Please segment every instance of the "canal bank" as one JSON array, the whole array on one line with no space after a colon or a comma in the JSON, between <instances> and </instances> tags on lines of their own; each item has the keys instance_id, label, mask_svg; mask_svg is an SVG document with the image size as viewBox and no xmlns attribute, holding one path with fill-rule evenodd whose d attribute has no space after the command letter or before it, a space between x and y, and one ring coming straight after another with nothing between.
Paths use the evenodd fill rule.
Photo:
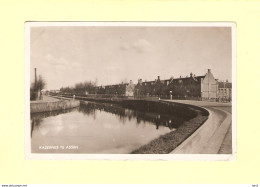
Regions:
<instances>
[{"instance_id":1,"label":"canal bank","mask_svg":"<svg viewBox=\"0 0 260 187\"><path fill-rule=\"evenodd\" d=\"M79 106L80 104L80 102L76 100L66 99L67 100L62 99L58 99L53 97L46 96L44 95L42 100L32 101L30 103L30 111L31 113L48 112L54 111L63 110L74 108Z\"/></svg>"},{"instance_id":2,"label":"canal bank","mask_svg":"<svg viewBox=\"0 0 260 187\"><path fill-rule=\"evenodd\" d=\"M165 114L174 115L179 117L185 120L180 123L180 121L173 121L170 123L177 123L182 124L177 128L173 131L166 134L162 135L158 138L157 138L133 151L130 153L137 154L166 154L171 152L180 145L184 141L190 137L208 118L209 112L205 109L198 106L183 103L163 101L162 100L158 101L152 101L142 100L138 99L136 100L132 98L131 99L123 98L92 98L76 96L76 99L106 103L119 104L126 108L137 110L145 112L152 112L160 114Z\"/></svg>"},{"instance_id":3,"label":"canal bank","mask_svg":"<svg viewBox=\"0 0 260 187\"><path fill-rule=\"evenodd\" d=\"M32 152L37 153L82 153L105 154L128 154L142 146L159 137L178 128L186 120L174 115L168 115L166 110L162 113L152 112L158 108L158 103L150 103L149 107L150 112L140 110L128 109L118 104L95 102L85 101L81 101L80 106L70 111L61 113L51 112L44 115L31 115L31 122L33 129L31 133L32 141ZM42 146L52 146L50 145L63 146L75 145L78 148L71 150L63 149L52 150L38 149ZM190 111L190 117L193 117L193 111ZM186 113L189 113L187 108Z\"/></svg>"},{"instance_id":4,"label":"canal bank","mask_svg":"<svg viewBox=\"0 0 260 187\"><path fill-rule=\"evenodd\" d=\"M209 116L208 120L189 137L174 150L170 153L177 154L232 154L232 117L231 110L232 112L232 107L231 103L227 103L209 102L201 101L179 100L165 100L168 102L180 103L192 105L204 108L209 111Z\"/></svg>"}]
</instances>

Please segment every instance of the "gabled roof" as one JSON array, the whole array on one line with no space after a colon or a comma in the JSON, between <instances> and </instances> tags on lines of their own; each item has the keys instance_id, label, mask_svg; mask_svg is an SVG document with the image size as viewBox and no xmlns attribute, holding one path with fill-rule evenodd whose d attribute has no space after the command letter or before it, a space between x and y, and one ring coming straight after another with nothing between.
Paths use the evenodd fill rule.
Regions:
<instances>
[{"instance_id":1,"label":"gabled roof","mask_svg":"<svg viewBox=\"0 0 260 187\"><path fill-rule=\"evenodd\" d=\"M204 76L190 76L177 78L173 78L161 80L159 81L164 84L166 81L170 81L168 82L171 83L174 81L184 80L191 79L191 78L195 81L199 81L200 83L201 79L204 79L206 75L202 75ZM149 83L147 84L154 83L158 82L158 79L156 79L152 81L145 81L140 84L142 84ZM129 85L129 83L122 83L124 84L120 83L122 84L109 85L103 86L101 87L107 87L111 86L112 87L120 85ZM137 86L139 83L138 81Z\"/></svg>"},{"instance_id":2,"label":"gabled roof","mask_svg":"<svg viewBox=\"0 0 260 187\"><path fill-rule=\"evenodd\" d=\"M195 78L199 81L202 79L204 79L206 75L202 76L196 76Z\"/></svg>"},{"instance_id":3,"label":"gabled roof","mask_svg":"<svg viewBox=\"0 0 260 187\"><path fill-rule=\"evenodd\" d=\"M173 81L186 80L192 78L194 79L192 80L199 81L203 78L205 78L205 74L204 76L197 76L193 77L195 76L189 77L191 76L187 77L183 77L177 78L167 79L164 81L170 81L171 84Z\"/></svg>"}]
</instances>

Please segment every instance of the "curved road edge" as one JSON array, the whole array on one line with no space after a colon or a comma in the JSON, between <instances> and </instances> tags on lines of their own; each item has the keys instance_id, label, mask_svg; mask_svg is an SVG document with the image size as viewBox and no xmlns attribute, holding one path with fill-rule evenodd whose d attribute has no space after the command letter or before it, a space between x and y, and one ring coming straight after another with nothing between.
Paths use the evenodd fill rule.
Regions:
<instances>
[{"instance_id":1,"label":"curved road edge","mask_svg":"<svg viewBox=\"0 0 260 187\"><path fill-rule=\"evenodd\" d=\"M233 136L230 130L232 125L232 114L221 107L232 107L231 104L221 103L209 102L199 101L177 100L165 100L165 101L181 103L193 105L198 106L205 109L209 112L209 116L208 120L189 137L170 153L172 154L217 154L221 153L228 154L232 154L232 141L232 137L226 137L229 136ZM219 150L224 146L225 152Z\"/></svg>"}]
</instances>

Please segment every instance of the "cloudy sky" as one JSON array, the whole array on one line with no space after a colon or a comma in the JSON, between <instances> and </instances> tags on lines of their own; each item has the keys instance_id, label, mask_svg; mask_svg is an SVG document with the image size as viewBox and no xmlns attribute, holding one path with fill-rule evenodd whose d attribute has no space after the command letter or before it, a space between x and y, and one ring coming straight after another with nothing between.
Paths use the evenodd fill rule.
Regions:
<instances>
[{"instance_id":1,"label":"cloudy sky","mask_svg":"<svg viewBox=\"0 0 260 187\"><path fill-rule=\"evenodd\" d=\"M159 75L163 79L188 75L192 72L196 75L204 75L210 68L215 78L222 80L232 80L231 35L231 27L141 27L111 26L107 27L95 26L81 26L69 27L61 26L59 27L31 27L31 41L30 72L32 82L34 78L34 68L37 68L37 73L42 75L47 83L47 89L59 89L65 86L72 86L76 83L91 80L93 81L97 79L98 85L116 84L126 80L132 80L135 84L140 77L144 80L153 80Z\"/></svg>"}]
</instances>

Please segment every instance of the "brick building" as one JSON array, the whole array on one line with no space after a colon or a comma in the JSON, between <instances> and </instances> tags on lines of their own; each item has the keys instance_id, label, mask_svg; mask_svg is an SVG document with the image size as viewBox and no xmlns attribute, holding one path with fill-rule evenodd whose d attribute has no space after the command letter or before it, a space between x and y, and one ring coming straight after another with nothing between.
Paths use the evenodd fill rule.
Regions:
<instances>
[{"instance_id":1,"label":"brick building","mask_svg":"<svg viewBox=\"0 0 260 187\"><path fill-rule=\"evenodd\" d=\"M126 84L126 89L125 87L126 92L125 90L125 96L134 96L134 92L135 86L132 81L131 79L129 84Z\"/></svg>"},{"instance_id":2,"label":"brick building","mask_svg":"<svg viewBox=\"0 0 260 187\"><path fill-rule=\"evenodd\" d=\"M146 96L158 97L166 99L172 98L175 99L185 99L200 100L217 101L217 100L221 102L226 101L231 101L232 95L232 83L224 82L218 82L215 78L210 69L209 68L205 75L197 76L191 73L189 76L176 78L172 78L164 80L161 80L159 75L156 80L150 81L142 81L142 79L139 79L137 85L133 84L132 80L128 83L124 83L112 85L101 86L95 87L94 91L88 94L94 94L105 95L109 97L115 95L119 96L138 97L148 97Z\"/></svg>"},{"instance_id":3,"label":"brick building","mask_svg":"<svg viewBox=\"0 0 260 187\"><path fill-rule=\"evenodd\" d=\"M138 80L138 84L135 87L135 96L158 96L164 98L169 98L171 93L173 98L186 99L210 100L217 100L218 96L218 83L214 76L209 68L208 71L205 75L201 76L196 76L191 73L190 76L177 78L173 78L165 80L160 80L160 76L154 81L148 81L142 82L142 78Z\"/></svg>"},{"instance_id":4,"label":"brick building","mask_svg":"<svg viewBox=\"0 0 260 187\"><path fill-rule=\"evenodd\" d=\"M232 101L232 83L228 82L228 80L225 81L227 82L218 82L218 100L221 102L228 102Z\"/></svg>"}]
</instances>

